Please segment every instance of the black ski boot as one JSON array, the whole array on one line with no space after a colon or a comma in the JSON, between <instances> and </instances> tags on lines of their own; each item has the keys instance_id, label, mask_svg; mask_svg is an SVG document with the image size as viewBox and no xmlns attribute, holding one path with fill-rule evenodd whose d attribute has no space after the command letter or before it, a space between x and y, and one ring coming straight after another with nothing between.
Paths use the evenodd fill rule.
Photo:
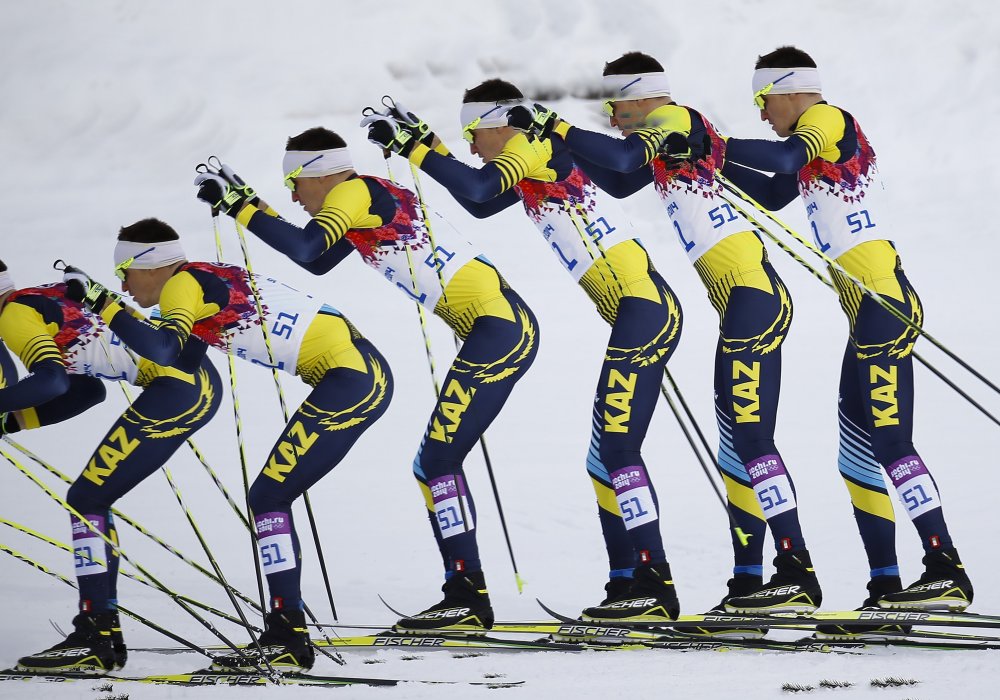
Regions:
<instances>
[{"instance_id":1,"label":"black ski boot","mask_svg":"<svg viewBox=\"0 0 1000 700\"><path fill-rule=\"evenodd\" d=\"M113 613L108 612L94 613L81 613L73 618L74 630L63 641L44 651L20 658L17 665L18 670L46 673L78 673L104 675L115 668L115 654L112 642L111 631Z\"/></svg>"},{"instance_id":2,"label":"black ski boot","mask_svg":"<svg viewBox=\"0 0 1000 700\"><path fill-rule=\"evenodd\" d=\"M314 665L315 652L310 642L304 611L296 609L277 609L267 614L265 618L265 630L258 639L261 652L252 644L239 648L243 655L232 654L215 657L212 666L212 670L229 671L255 671L259 668L266 669L269 664L275 671L289 673L307 671Z\"/></svg>"},{"instance_id":3,"label":"black ski boot","mask_svg":"<svg viewBox=\"0 0 1000 700\"><path fill-rule=\"evenodd\" d=\"M893 637L905 636L913 628L909 625L902 625L889 622L882 625L858 625L854 624L828 625L817 625L815 637L823 639L863 639L882 640ZM881 611L878 602L883 595L897 593L902 590L902 584L899 576L878 576L871 579L867 585L869 595L857 611Z\"/></svg>"},{"instance_id":4,"label":"black ski boot","mask_svg":"<svg viewBox=\"0 0 1000 700\"><path fill-rule=\"evenodd\" d=\"M400 619L394 626L395 631L407 633L430 633L442 631L461 631L484 632L493 626L494 617L483 572L455 572L441 587L445 597L440 602L418 614Z\"/></svg>"},{"instance_id":5,"label":"black ski boot","mask_svg":"<svg viewBox=\"0 0 1000 700\"><path fill-rule=\"evenodd\" d=\"M660 564L644 565L635 568L633 577L627 590L622 592L618 584L611 586L617 579L612 579L606 587L608 596L602 604L584 609L580 618L585 621L624 622L654 622L675 620L679 614L679 604L672 578L669 564L665 562Z\"/></svg>"},{"instance_id":6,"label":"black ski boot","mask_svg":"<svg viewBox=\"0 0 1000 700\"><path fill-rule=\"evenodd\" d=\"M776 556L774 563L776 571L768 583L756 591L740 596L733 597L725 602L726 612L746 614L810 613L818 608L822 600L822 592L807 550L801 550L796 552L784 552Z\"/></svg>"},{"instance_id":7,"label":"black ski boot","mask_svg":"<svg viewBox=\"0 0 1000 700\"><path fill-rule=\"evenodd\" d=\"M885 594L878 601L879 607L897 610L943 610L962 612L972 603L974 591L956 550L951 549L928 552L922 560L926 570L917 581L899 592Z\"/></svg>"}]
</instances>

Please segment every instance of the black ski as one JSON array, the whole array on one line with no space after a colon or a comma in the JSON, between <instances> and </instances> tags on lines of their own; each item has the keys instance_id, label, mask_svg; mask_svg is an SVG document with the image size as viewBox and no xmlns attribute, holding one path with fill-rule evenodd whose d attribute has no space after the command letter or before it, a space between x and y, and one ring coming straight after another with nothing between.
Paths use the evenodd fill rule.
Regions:
<instances>
[{"instance_id":1,"label":"black ski","mask_svg":"<svg viewBox=\"0 0 1000 700\"><path fill-rule=\"evenodd\" d=\"M683 615L674 621L639 622L611 621L587 621L583 624L601 627L649 630L697 627L708 629L729 628L772 628L776 629L801 627L814 628L818 625L848 625L877 627L887 624L917 625L1000 629L1000 616L982 615L974 613L944 613L925 611L861 610L814 613L810 615L746 615L722 613L709 613L701 615ZM580 625L581 621L558 613L536 599L544 611L563 623Z\"/></svg>"},{"instance_id":2,"label":"black ski","mask_svg":"<svg viewBox=\"0 0 1000 700\"><path fill-rule=\"evenodd\" d=\"M484 686L491 688L515 687L523 685L523 681L509 681L497 680L464 682L415 679L385 679L370 677L350 677L315 675L306 673L283 674L273 679L255 673L244 673L236 671L220 671L204 669L189 673L139 676L98 675L79 673L54 673L32 672L15 669L0 670L0 681L36 681L59 682L84 681L103 681L192 686L220 685L224 686L295 685L348 686L354 685L373 686L394 686L405 683Z\"/></svg>"}]
</instances>

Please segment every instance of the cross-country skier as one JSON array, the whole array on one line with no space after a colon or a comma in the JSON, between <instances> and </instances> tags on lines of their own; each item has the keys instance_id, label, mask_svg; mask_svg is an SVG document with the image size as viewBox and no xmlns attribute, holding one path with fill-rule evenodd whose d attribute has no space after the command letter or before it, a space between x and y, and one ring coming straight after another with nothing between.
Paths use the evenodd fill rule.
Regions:
<instances>
[{"instance_id":1,"label":"cross-country skier","mask_svg":"<svg viewBox=\"0 0 1000 700\"><path fill-rule=\"evenodd\" d=\"M681 336L681 305L655 267L620 208L600 196L596 187L575 163L560 139L524 131L530 127L531 111L523 106L524 96L513 84L495 78L466 91L461 110L463 133L471 148L486 164L477 169L458 161L420 119L397 104L370 126L370 140L384 147L408 133L410 148L395 149L447 188L460 204L476 217L485 218L519 202L573 281L580 285L612 328L595 394L590 445L586 466L597 494L598 510L608 554L610 571L604 601L583 611L584 618L614 620L658 620L677 618L679 605L659 529L659 505L641 450L663 376L663 369ZM519 110L524 130L508 126L511 110Z\"/></svg>"},{"instance_id":2,"label":"cross-country skier","mask_svg":"<svg viewBox=\"0 0 1000 700\"><path fill-rule=\"evenodd\" d=\"M175 231L159 219L145 219L121 229L115 249L115 265L124 274L123 287L143 309L159 304L160 320L157 327L132 317L102 286L77 271L67 271L65 280L84 285L84 302L102 315L111 330L136 352L156 362L184 369L201 362L209 345L254 363L275 367L302 378L313 389L291 417L248 492L259 552L270 595L270 609L259 641L269 666L284 670L310 669L315 658L305 623L300 587L302 554L292 515L292 502L338 464L362 434L385 412L392 393L392 377L387 363L375 347L336 309L273 279L233 265L188 261ZM265 663L253 648L247 648L243 658L234 655L216 662L221 668L252 667Z\"/></svg>"},{"instance_id":3,"label":"cross-country skier","mask_svg":"<svg viewBox=\"0 0 1000 700\"><path fill-rule=\"evenodd\" d=\"M538 326L532 311L489 261L440 218L428 219L416 194L388 180L356 172L342 137L318 126L288 139L282 167L293 199L313 218L302 228L282 219L264 203L245 200L231 203L227 200L241 185L233 182L225 193L198 196L217 203L262 240L314 274L325 274L356 250L362 260L410 299L441 317L464 343L447 373L413 466L445 567L444 599L418 614L399 620L398 630L481 629L492 627L494 618L478 550L476 509L462 465L467 455L499 413L515 385L531 365L538 349Z\"/></svg>"},{"instance_id":4,"label":"cross-country skier","mask_svg":"<svg viewBox=\"0 0 1000 700\"><path fill-rule=\"evenodd\" d=\"M822 594L799 522L795 488L774 441L781 374L781 347L792 319L792 302L787 289L769 262L761 240L718 195L722 186L714 178L725 157L725 144L707 118L692 108L675 103L664 67L650 55L631 51L604 66L604 83L611 97L604 103L611 122L626 138L618 139L559 122L555 127L579 164L599 186L617 197L626 197L651 184L664 203L672 231L698 273L720 318L714 377L716 412L720 436L719 460L731 515L744 536L733 530L734 575L722 600L714 610L810 612L821 604ZM764 584L762 563L765 522L772 532L776 552L774 576Z\"/></svg>"},{"instance_id":5,"label":"cross-country skier","mask_svg":"<svg viewBox=\"0 0 1000 700\"><path fill-rule=\"evenodd\" d=\"M924 317L920 299L905 275L895 246L874 150L852 114L823 100L816 61L798 48L786 46L758 58L753 77L754 100L762 117L784 141L729 138L723 173L766 208L775 212L800 196L809 218L815 246L834 262L830 271L851 328L843 360L839 391L840 469L849 491L870 567L869 594L862 607L965 609L972 601L973 589L949 534L936 484L912 443L914 392L911 353ZM903 589L896 557L893 508L882 473L883 468L918 531L924 550L924 573L911 585ZM911 323L905 323L864 293L851 277L862 282Z\"/></svg>"},{"instance_id":6,"label":"cross-country skier","mask_svg":"<svg viewBox=\"0 0 1000 700\"><path fill-rule=\"evenodd\" d=\"M119 541L111 509L115 502L166 463L179 446L215 414L221 397L221 381L213 365L206 359L184 371L135 358L110 331L104 320L82 304L81 288L73 282L16 289L5 266L0 262L0 337L20 358L29 372L20 382L4 368L5 387L0 389L0 414L7 414L1 431L6 434L67 420L105 399L104 381L124 381L143 388L143 392L112 426L67 492L66 502L99 531L115 542ZM20 659L18 666L31 671L103 673L124 666L127 655L117 609L118 555L76 516L71 516L72 540L79 593L79 613L73 620L74 630L63 641L46 650ZM163 257L152 252L137 264L147 265Z\"/></svg>"}]
</instances>

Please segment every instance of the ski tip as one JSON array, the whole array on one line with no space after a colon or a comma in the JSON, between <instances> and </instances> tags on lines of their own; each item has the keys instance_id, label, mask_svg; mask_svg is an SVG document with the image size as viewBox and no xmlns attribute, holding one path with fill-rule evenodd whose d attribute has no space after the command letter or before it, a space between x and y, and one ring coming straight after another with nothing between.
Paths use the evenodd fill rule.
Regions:
<instances>
[{"instance_id":1,"label":"ski tip","mask_svg":"<svg viewBox=\"0 0 1000 700\"><path fill-rule=\"evenodd\" d=\"M397 616L401 618L408 617L409 616L401 612L390 605L387 601L381 594L377 594L379 599L385 607Z\"/></svg>"}]
</instances>

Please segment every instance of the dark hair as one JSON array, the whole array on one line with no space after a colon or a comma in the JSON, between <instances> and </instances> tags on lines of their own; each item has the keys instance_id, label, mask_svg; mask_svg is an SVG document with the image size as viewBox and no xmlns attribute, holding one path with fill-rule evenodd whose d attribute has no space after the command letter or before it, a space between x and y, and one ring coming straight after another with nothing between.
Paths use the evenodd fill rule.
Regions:
<instances>
[{"instance_id":1,"label":"dark hair","mask_svg":"<svg viewBox=\"0 0 1000 700\"><path fill-rule=\"evenodd\" d=\"M635 51L626 53L619 58L605 64L603 72L603 76L614 75L625 75L641 73L663 72L664 68L656 59L642 52Z\"/></svg>"},{"instance_id":2,"label":"dark hair","mask_svg":"<svg viewBox=\"0 0 1000 700\"><path fill-rule=\"evenodd\" d=\"M121 228L117 239L121 241L144 243L158 243L173 240L179 240L179 236L173 228L161 220L154 218L147 218Z\"/></svg>"},{"instance_id":3,"label":"dark hair","mask_svg":"<svg viewBox=\"0 0 1000 700\"><path fill-rule=\"evenodd\" d=\"M286 151L318 151L346 147L347 145L343 138L332 131L323 127L313 127L295 136L290 137L286 143Z\"/></svg>"},{"instance_id":4,"label":"dark hair","mask_svg":"<svg viewBox=\"0 0 1000 700\"><path fill-rule=\"evenodd\" d=\"M767 54L758 57L755 67L755 69L768 68L784 68L803 67L816 68L816 62L805 52L792 46L782 46Z\"/></svg>"},{"instance_id":5,"label":"dark hair","mask_svg":"<svg viewBox=\"0 0 1000 700\"><path fill-rule=\"evenodd\" d=\"M1 260L0 261L0 272L4 272L8 269L5 263Z\"/></svg>"},{"instance_id":6,"label":"dark hair","mask_svg":"<svg viewBox=\"0 0 1000 700\"><path fill-rule=\"evenodd\" d=\"M497 102L523 99L524 95L518 88L511 83L498 78L491 78L464 92L463 103L478 102Z\"/></svg>"}]
</instances>

